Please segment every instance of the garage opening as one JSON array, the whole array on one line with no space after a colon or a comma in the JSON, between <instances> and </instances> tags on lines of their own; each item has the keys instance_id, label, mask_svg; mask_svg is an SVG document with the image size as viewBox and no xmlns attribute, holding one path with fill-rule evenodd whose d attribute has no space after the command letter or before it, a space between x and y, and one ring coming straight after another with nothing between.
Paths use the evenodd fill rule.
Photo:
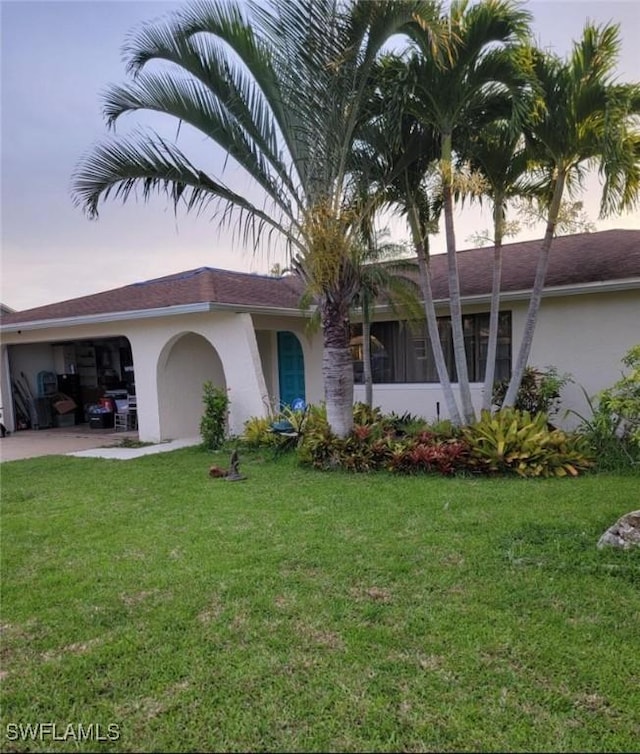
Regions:
<instances>
[{"instance_id":1,"label":"garage opening","mask_svg":"<svg viewBox=\"0 0 640 754\"><path fill-rule=\"evenodd\" d=\"M15 430L31 429L66 428L84 424L90 427L93 416L101 415L100 427L108 428L114 426L117 411L128 408L129 397L136 394L134 369L131 346L127 338L122 336L99 339L69 340L61 342L39 343L10 346L8 352L14 415Z\"/></svg>"}]
</instances>

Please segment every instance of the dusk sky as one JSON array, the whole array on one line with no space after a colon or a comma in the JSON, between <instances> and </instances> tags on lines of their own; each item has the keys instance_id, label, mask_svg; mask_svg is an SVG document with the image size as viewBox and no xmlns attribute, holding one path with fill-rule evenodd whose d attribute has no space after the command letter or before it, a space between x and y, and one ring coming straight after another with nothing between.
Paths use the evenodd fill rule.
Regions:
<instances>
[{"instance_id":1,"label":"dusk sky","mask_svg":"<svg viewBox=\"0 0 640 754\"><path fill-rule=\"evenodd\" d=\"M173 209L162 196L145 203L110 201L102 207L99 220L90 222L71 200L69 190L70 176L81 155L107 133L101 114L100 92L109 84L126 80L120 47L131 28L178 8L184 3L107 0L90 1L2 1L0 5L1 45L1 275L0 301L18 310L55 302L201 266L266 273L274 262L285 262L278 254L246 250L204 216L174 215ZM586 2L537 0L526 4L535 17L534 30L538 44L563 56L581 33L585 20L621 22L623 46L619 70L619 81L640 81L640 1ZM599 228L640 228L640 213L631 214L598 222L598 185L594 179L584 199L586 211ZM478 212L465 213L456 227L458 248L470 247L469 235L490 225ZM433 239L433 251L444 251L444 233ZM522 234L519 239L540 237L543 227ZM401 240L405 229L394 225L394 239ZM128 117L132 127L142 122L136 115ZM215 158L210 152L204 159L208 167Z\"/></svg>"}]
</instances>

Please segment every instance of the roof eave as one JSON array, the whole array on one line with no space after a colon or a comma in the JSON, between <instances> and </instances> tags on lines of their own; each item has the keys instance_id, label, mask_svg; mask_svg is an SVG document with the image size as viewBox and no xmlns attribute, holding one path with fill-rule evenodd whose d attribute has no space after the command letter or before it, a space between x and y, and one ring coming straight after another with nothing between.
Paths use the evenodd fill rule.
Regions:
<instances>
[{"instance_id":1,"label":"roof eave","mask_svg":"<svg viewBox=\"0 0 640 754\"><path fill-rule=\"evenodd\" d=\"M13 323L0 326L0 333L11 333L59 327L79 326L126 321L222 311L238 313L256 313L277 316L309 316L309 313L296 308L224 303L200 302L200 303L136 310L128 310L70 317L54 318Z\"/></svg>"},{"instance_id":2,"label":"roof eave","mask_svg":"<svg viewBox=\"0 0 640 754\"><path fill-rule=\"evenodd\" d=\"M306 311L290 307L208 302L197 303L138 310L128 310L80 316L18 322L0 326L0 333L11 333L59 327L78 326L202 313L220 311L281 316L310 317L316 307L311 307ZM634 277L608 281L598 281L576 285L554 286L545 288L542 294L544 298L595 293L613 292L640 288L640 277ZM512 301L527 300L531 292L530 288L522 290L502 292L500 298L502 303ZM462 303L469 305L490 303L490 293L462 297ZM438 299L433 302L437 305L448 304L448 299ZM384 306L375 309L383 310Z\"/></svg>"},{"instance_id":3,"label":"roof eave","mask_svg":"<svg viewBox=\"0 0 640 754\"><path fill-rule=\"evenodd\" d=\"M544 287L542 294L542 298L549 298L565 296L582 295L593 293L607 293L640 288L640 277L604 281L597 281L586 283ZM531 297L531 289L519 289L519 290L500 292L500 302L527 300ZM482 304L491 302L491 294L479 294L470 296L461 296L462 304ZM435 305L448 303L448 299L437 299Z\"/></svg>"},{"instance_id":4,"label":"roof eave","mask_svg":"<svg viewBox=\"0 0 640 754\"><path fill-rule=\"evenodd\" d=\"M602 282L598 281L576 285L551 286L544 289L542 296L544 298L613 292L628 290L640 289L640 277L634 277ZM500 303L520 301L528 301L531 295L531 289L521 289L512 291L500 292ZM482 294L461 296L461 304L469 306L491 304L491 295L487 293ZM376 305L374 310L380 313L393 310L388 304ZM434 299L434 306L439 307L446 306L449 302L448 298Z\"/></svg>"}]
</instances>

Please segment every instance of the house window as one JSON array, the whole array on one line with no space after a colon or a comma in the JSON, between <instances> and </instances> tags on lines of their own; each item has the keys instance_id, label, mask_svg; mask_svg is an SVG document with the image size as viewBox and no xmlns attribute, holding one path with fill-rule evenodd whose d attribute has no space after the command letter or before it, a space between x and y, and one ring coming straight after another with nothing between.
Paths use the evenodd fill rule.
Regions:
<instances>
[{"instance_id":1,"label":"house window","mask_svg":"<svg viewBox=\"0 0 640 754\"><path fill-rule=\"evenodd\" d=\"M425 322L410 323L390 321L373 323L371 327L371 350L373 383L435 383L439 381ZM483 382L486 364L489 330L489 313L463 315L463 329L469 379L473 382ZM495 379L498 381L509 378L511 369L511 312L501 312L499 322ZM457 381L450 318L442 317L438 319L438 328L449 375L453 382ZM362 349L358 347L362 341L362 327L356 324L352 330L352 335L355 383L363 383Z\"/></svg>"},{"instance_id":2,"label":"house window","mask_svg":"<svg viewBox=\"0 0 640 754\"><path fill-rule=\"evenodd\" d=\"M413 343L415 358L420 361L427 359L427 341L425 337L413 338Z\"/></svg>"}]
</instances>

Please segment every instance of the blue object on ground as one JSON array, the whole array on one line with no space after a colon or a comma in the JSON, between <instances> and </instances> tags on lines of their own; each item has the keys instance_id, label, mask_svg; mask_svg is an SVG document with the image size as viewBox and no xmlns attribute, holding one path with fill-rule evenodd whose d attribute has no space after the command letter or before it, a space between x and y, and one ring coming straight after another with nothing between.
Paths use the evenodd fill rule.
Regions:
<instances>
[{"instance_id":1,"label":"blue object on ground","mask_svg":"<svg viewBox=\"0 0 640 754\"><path fill-rule=\"evenodd\" d=\"M270 426L272 431L278 433L288 432L295 431L294 426L290 422L286 421L273 422Z\"/></svg>"}]
</instances>

